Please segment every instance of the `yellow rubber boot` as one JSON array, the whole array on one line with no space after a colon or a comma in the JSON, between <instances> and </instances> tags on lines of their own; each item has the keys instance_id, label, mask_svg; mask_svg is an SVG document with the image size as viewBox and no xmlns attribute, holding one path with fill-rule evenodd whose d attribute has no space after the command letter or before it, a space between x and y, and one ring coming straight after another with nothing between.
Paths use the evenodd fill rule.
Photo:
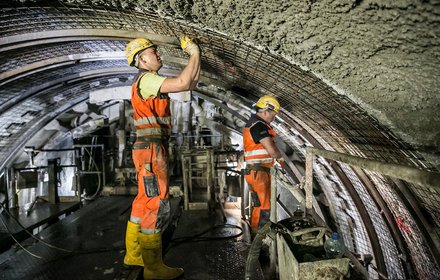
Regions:
<instances>
[{"instance_id":1,"label":"yellow rubber boot","mask_svg":"<svg viewBox=\"0 0 440 280\"><path fill-rule=\"evenodd\" d=\"M182 268L172 268L167 266L163 263L162 252L161 233L151 234L142 234L142 232L139 236L142 252L142 257L144 264L144 271L143 275L144 279L174 279L182 275L184 272Z\"/></svg>"},{"instance_id":2,"label":"yellow rubber boot","mask_svg":"<svg viewBox=\"0 0 440 280\"><path fill-rule=\"evenodd\" d=\"M136 266L144 266L141 253L141 249L139 241L140 230L141 226L132 222L128 221L127 225L126 234L126 254L124 258L124 264L131 266L135 265Z\"/></svg>"}]
</instances>

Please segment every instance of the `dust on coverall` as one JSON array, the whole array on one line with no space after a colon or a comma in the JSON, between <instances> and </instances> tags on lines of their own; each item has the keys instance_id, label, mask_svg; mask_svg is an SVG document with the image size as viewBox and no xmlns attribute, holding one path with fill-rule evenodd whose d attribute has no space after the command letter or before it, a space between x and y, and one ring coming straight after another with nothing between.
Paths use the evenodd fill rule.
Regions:
<instances>
[{"instance_id":1,"label":"dust on coverall","mask_svg":"<svg viewBox=\"0 0 440 280\"><path fill-rule=\"evenodd\" d=\"M132 86L131 101L134 112L133 118L137 136L136 142L133 146L132 157L137 172L138 188L138 193L133 202L130 221L141 225L141 231L146 234L162 232L166 229L170 221L170 211L168 181L168 147L167 143L171 132L171 124L170 101L167 95L164 95L159 92L161 86L166 77L163 77L151 72L141 72Z\"/></svg>"},{"instance_id":2,"label":"dust on coverall","mask_svg":"<svg viewBox=\"0 0 440 280\"><path fill-rule=\"evenodd\" d=\"M246 165L246 169L250 169L250 173L244 176L251 192L251 196L257 195L258 200L252 199L254 205L251 217L251 228L256 229L260 228L269 221L270 215L270 193L271 183L270 168L274 165L274 160L268 153L264 147L259 141L264 138L267 137L275 138L276 134L271 126L254 114L253 114L245 126L243 135L244 149L244 154Z\"/></svg>"}]
</instances>

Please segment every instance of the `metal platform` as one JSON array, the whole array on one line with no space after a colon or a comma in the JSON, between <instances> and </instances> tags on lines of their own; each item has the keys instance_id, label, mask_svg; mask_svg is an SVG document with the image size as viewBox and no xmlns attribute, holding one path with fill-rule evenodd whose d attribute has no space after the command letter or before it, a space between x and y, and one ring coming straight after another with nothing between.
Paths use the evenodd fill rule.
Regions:
<instances>
[{"instance_id":1,"label":"metal platform","mask_svg":"<svg viewBox=\"0 0 440 280\"><path fill-rule=\"evenodd\" d=\"M9 211L10 215L7 214L5 210L0 213L2 220L0 223L0 253L8 249L14 242L13 238L10 235L11 232L14 236L14 238L20 241L29 237L29 235L25 232L28 231L34 234L37 233L49 225L54 223L73 212L79 209L81 203L77 202L66 202L54 204L37 201L32 208L27 211L18 208L10 209Z\"/></svg>"},{"instance_id":2,"label":"metal platform","mask_svg":"<svg viewBox=\"0 0 440 280\"><path fill-rule=\"evenodd\" d=\"M46 228L36 235L44 242L30 238L21 243L28 252L16 245L0 255L0 279L132 279L141 279L141 269L126 268L122 263L125 252L124 240L126 223L130 213L133 196L112 196L110 197L101 197ZM241 221L239 208L224 210L225 216L218 211L196 210L174 212L178 223L165 254L165 263L170 266L184 267L185 275L179 279L235 279L243 279L244 275L246 259L250 244L249 234L246 224Z\"/></svg>"}]
</instances>

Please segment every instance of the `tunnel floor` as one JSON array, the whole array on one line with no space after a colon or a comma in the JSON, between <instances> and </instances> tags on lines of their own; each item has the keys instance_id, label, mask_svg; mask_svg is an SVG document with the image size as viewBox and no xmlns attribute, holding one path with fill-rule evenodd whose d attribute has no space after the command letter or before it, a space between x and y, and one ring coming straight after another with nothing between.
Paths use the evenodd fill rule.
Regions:
<instances>
[{"instance_id":1,"label":"tunnel floor","mask_svg":"<svg viewBox=\"0 0 440 280\"><path fill-rule=\"evenodd\" d=\"M29 238L20 243L29 253L18 246L14 246L0 255L0 279L141 279L141 268L127 268L122 263L125 252L125 246L124 242L126 223L130 214L133 197L127 196L101 197L46 228L36 235L41 241ZM241 220L239 208L234 203L226 204L224 211L192 210L178 211L179 200L174 199L172 205L174 216L177 226L174 231L168 231L169 241L165 253L164 261L167 265L182 267L185 271L184 276L178 279L243 279L247 255L251 244L247 225Z\"/></svg>"}]
</instances>

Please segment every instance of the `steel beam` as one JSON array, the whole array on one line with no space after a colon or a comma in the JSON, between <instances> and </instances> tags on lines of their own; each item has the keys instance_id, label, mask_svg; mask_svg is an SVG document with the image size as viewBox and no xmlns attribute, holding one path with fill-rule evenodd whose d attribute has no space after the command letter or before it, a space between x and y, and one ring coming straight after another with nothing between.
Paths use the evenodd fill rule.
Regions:
<instances>
[{"instance_id":1,"label":"steel beam","mask_svg":"<svg viewBox=\"0 0 440 280\"><path fill-rule=\"evenodd\" d=\"M306 150L309 153L322 156L329 159L346 163L350 165L380 173L384 175L404 180L419 185L440 189L440 173L427 171L403 165L382 162L341 153L324 150L312 147L307 147Z\"/></svg>"},{"instance_id":2,"label":"steel beam","mask_svg":"<svg viewBox=\"0 0 440 280\"><path fill-rule=\"evenodd\" d=\"M128 41L135 38L141 37L148 38L158 45L162 45L170 47L180 48L180 43L176 37L167 36L144 32L140 31L107 29L65 29L61 30L57 30L37 32L32 32L24 34L3 37L0 41L0 52L1 52L43 44L67 42L72 41L103 40L124 40Z\"/></svg>"}]
</instances>

